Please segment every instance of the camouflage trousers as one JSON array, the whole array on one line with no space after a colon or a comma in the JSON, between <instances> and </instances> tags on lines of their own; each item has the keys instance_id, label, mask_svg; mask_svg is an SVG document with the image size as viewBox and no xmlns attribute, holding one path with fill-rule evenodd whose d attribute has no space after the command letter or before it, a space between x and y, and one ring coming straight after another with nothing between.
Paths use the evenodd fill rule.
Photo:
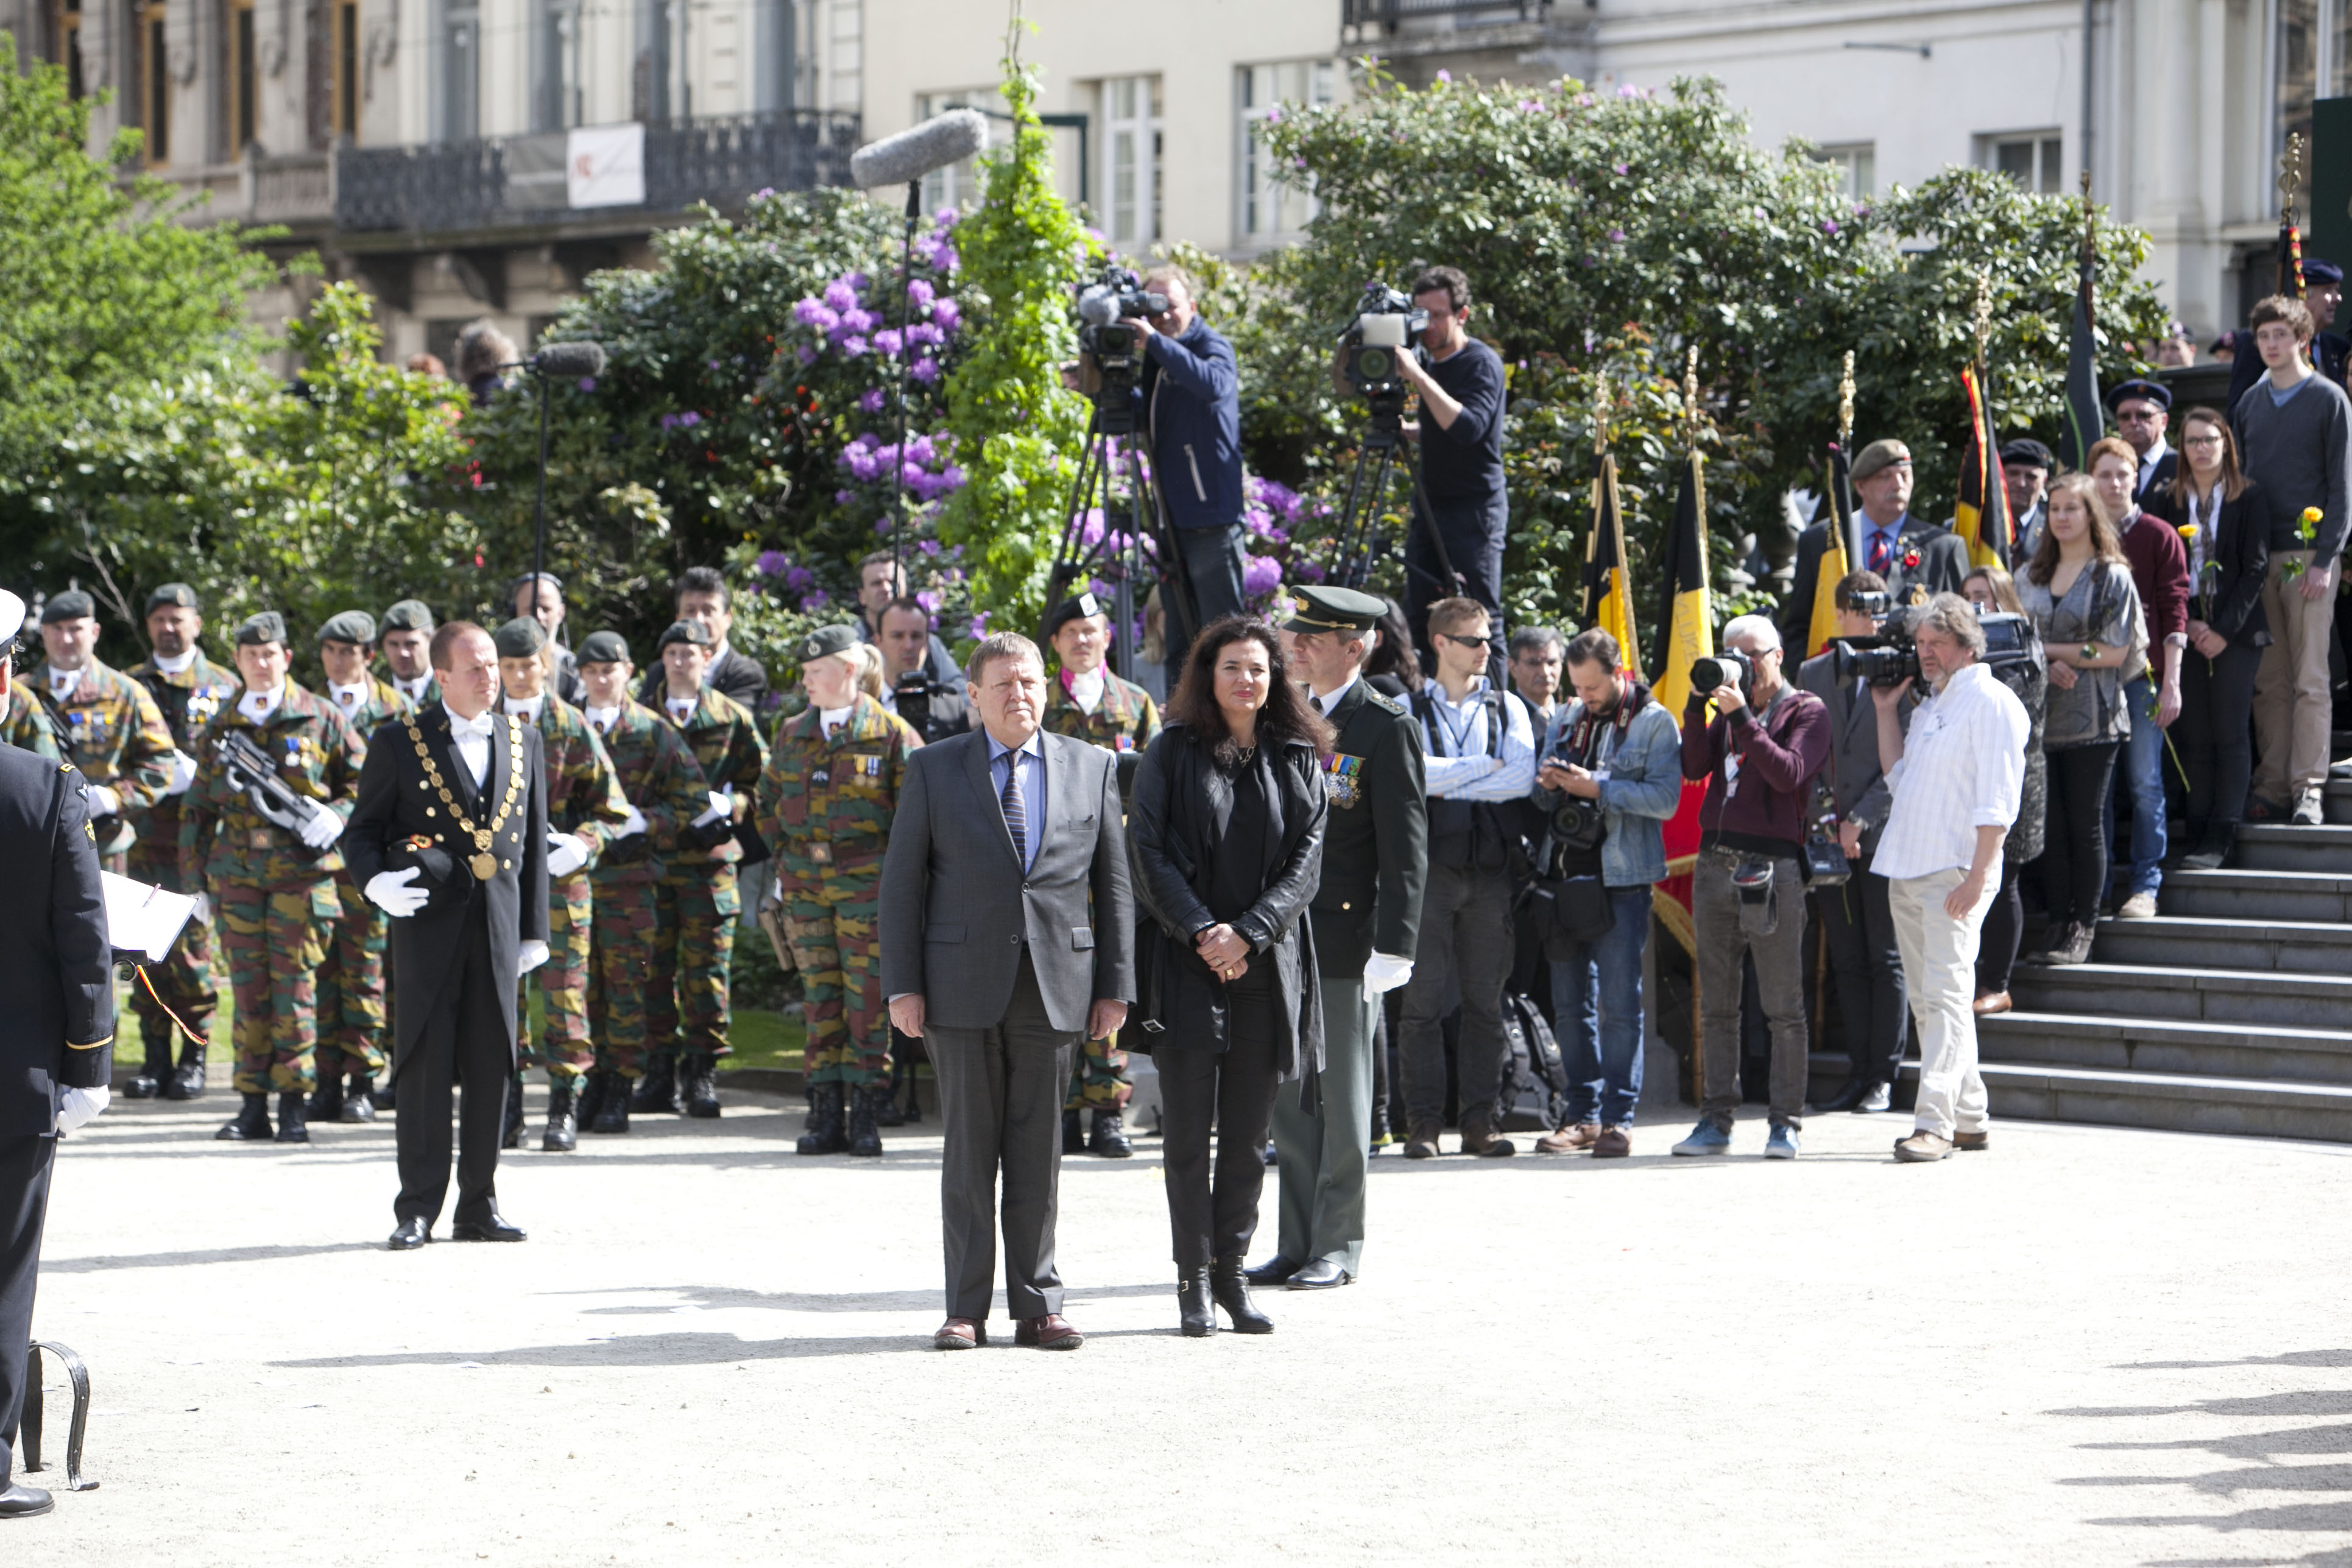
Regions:
<instances>
[{"instance_id":1,"label":"camouflage trousers","mask_svg":"<svg viewBox=\"0 0 2352 1568\"><path fill-rule=\"evenodd\" d=\"M385 954L388 938L388 917L350 881L347 873L338 873L333 883L341 912L317 978L319 1041L316 1071L323 1081L349 1075L381 1078L386 1067L383 1045L386 1029Z\"/></svg>"},{"instance_id":2,"label":"camouflage trousers","mask_svg":"<svg viewBox=\"0 0 2352 1568\"><path fill-rule=\"evenodd\" d=\"M1074 1067L1066 1099L1065 1110L1087 1109L1117 1112L1124 1110L1134 1090L1128 1074L1128 1053L1118 1047L1116 1033L1100 1039L1087 1039Z\"/></svg>"},{"instance_id":3,"label":"camouflage trousers","mask_svg":"<svg viewBox=\"0 0 2352 1568\"><path fill-rule=\"evenodd\" d=\"M341 909L331 879L290 888L266 889L244 884L217 884L215 893L234 996L236 1061L233 1083L239 1093L308 1092L315 1087L314 1053L317 1042L317 972L325 960Z\"/></svg>"},{"instance_id":4,"label":"camouflage trousers","mask_svg":"<svg viewBox=\"0 0 2352 1568\"><path fill-rule=\"evenodd\" d=\"M594 1067L588 1021L588 987L593 948L593 896L586 874L578 871L567 877L550 879L548 962L521 978L519 988L518 1018L522 1067L545 1067L551 1085L573 1083ZM534 985L542 998L543 1017L541 1031L533 1037L529 1026L528 996Z\"/></svg>"},{"instance_id":5,"label":"camouflage trousers","mask_svg":"<svg viewBox=\"0 0 2352 1568\"><path fill-rule=\"evenodd\" d=\"M169 1058L174 1027L166 1007L199 1036L208 1038L218 996L213 975L213 934L209 924L191 919L163 963L143 964L145 984L134 979L131 988L131 1005L149 1049L160 1058ZM128 852L126 874L140 881L181 892L177 843L152 845L142 838ZM152 984L156 996L148 995L147 985Z\"/></svg>"},{"instance_id":6,"label":"camouflage trousers","mask_svg":"<svg viewBox=\"0 0 2352 1568\"><path fill-rule=\"evenodd\" d=\"M887 1084L890 1076L890 1027L880 988L877 924L881 868L879 862L861 867L778 870L787 941L803 983L804 1083Z\"/></svg>"},{"instance_id":7,"label":"camouflage trousers","mask_svg":"<svg viewBox=\"0 0 2352 1568\"><path fill-rule=\"evenodd\" d=\"M588 966L585 1008L595 1068L641 1078L648 1049L647 1008L648 975L662 915L662 884L654 880L598 880L592 882L591 954Z\"/></svg>"},{"instance_id":8,"label":"camouflage trousers","mask_svg":"<svg viewBox=\"0 0 2352 1568\"><path fill-rule=\"evenodd\" d=\"M646 1022L649 1040L656 1049L676 1040L681 1051L729 1055L730 976L741 899L733 865L721 864L699 868L688 876L665 878L658 883L663 906L646 979Z\"/></svg>"}]
</instances>

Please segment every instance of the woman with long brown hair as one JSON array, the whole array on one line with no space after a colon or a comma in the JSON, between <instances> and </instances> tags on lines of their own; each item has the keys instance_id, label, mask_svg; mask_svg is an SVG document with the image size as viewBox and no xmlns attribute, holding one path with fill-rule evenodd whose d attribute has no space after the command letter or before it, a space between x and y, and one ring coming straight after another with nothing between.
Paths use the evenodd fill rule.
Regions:
<instances>
[{"instance_id":1,"label":"woman with long brown hair","mask_svg":"<svg viewBox=\"0 0 2352 1568\"><path fill-rule=\"evenodd\" d=\"M1278 1086L1321 1071L1323 1043L1319 986L1307 909L1318 886L1328 805L1322 768L1333 734L1288 674L1277 633L1265 622L1233 616L1209 625L1193 643L1162 731L1147 751L1137 775L1127 826L1139 915L1138 1031L1156 1062L1161 1089L1163 1155L1182 1332L1193 1338L1215 1333L1214 1306L1223 1306L1238 1332L1268 1333L1274 1323L1252 1303L1243 1268L1256 1221L1265 1169L1263 1154ZM1217 1131L1213 1178L1211 1125Z\"/></svg>"},{"instance_id":2,"label":"woman with long brown hair","mask_svg":"<svg viewBox=\"0 0 2352 1568\"><path fill-rule=\"evenodd\" d=\"M2042 741L2049 771L2042 876L2051 924L2046 946L2028 962L2065 964L2084 963L2090 953L2109 865L2105 812L2117 752L2135 721L2125 700L2125 672L2144 663L2141 604L2112 518L2089 477L2074 473L2052 483L2043 535L2017 588L2020 602L2042 639L2050 668Z\"/></svg>"},{"instance_id":3,"label":"woman with long brown hair","mask_svg":"<svg viewBox=\"0 0 2352 1568\"><path fill-rule=\"evenodd\" d=\"M2042 855L2048 793L2048 766L2042 745L2048 686L2047 657L2037 636L2030 640L2028 658L1995 667L1995 677L2020 699L2029 717L2029 731L2018 815L2003 842L2001 885L1982 923L1976 965L1976 994L1972 1009L1979 1016L2011 1011L2010 982L2022 937L2023 911L2019 889L2021 869ZM2026 615L2012 577L2000 566L1987 563L1971 569L1961 591L1980 616Z\"/></svg>"}]
</instances>

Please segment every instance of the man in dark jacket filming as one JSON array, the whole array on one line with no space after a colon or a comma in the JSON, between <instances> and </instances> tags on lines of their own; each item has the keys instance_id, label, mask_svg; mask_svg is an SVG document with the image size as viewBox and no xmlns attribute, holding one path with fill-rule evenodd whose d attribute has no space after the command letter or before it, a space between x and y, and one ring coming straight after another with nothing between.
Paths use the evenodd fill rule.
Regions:
<instances>
[{"instance_id":1,"label":"man in dark jacket filming","mask_svg":"<svg viewBox=\"0 0 2352 1568\"><path fill-rule=\"evenodd\" d=\"M1147 341L1141 391L1154 476L1167 521L1181 552L1200 620L1186 626L1181 609L1170 615L1165 660L1171 687L1198 626L1244 610L1244 544L1237 363L1229 342L1197 316L1188 276L1180 268L1161 266L1146 274L1144 289L1166 297L1167 310L1150 318L1154 332Z\"/></svg>"}]
</instances>

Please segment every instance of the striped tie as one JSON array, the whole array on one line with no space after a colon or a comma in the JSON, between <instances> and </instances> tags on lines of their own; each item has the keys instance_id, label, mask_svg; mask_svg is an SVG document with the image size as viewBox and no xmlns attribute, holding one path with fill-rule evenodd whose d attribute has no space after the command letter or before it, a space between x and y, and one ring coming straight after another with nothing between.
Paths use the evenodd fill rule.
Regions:
<instances>
[{"instance_id":1,"label":"striped tie","mask_svg":"<svg viewBox=\"0 0 2352 1568\"><path fill-rule=\"evenodd\" d=\"M1019 860L1025 868L1027 862L1025 805L1021 787L1018 752L1008 752L1005 756L1007 776L1001 799L1003 816Z\"/></svg>"}]
</instances>

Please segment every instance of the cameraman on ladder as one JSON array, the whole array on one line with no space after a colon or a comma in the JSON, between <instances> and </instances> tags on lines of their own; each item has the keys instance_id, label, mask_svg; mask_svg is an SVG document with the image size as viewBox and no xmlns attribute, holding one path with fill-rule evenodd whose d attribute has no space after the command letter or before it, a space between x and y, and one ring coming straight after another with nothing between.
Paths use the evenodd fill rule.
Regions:
<instances>
[{"instance_id":1,"label":"cameraman on ladder","mask_svg":"<svg viewBox=\"0 0 2352 1568\"><path fill-rule=\"evenodd\" d=\"M1160 265L1145 274L1143 289L1164 297L1167 309L1148 318L1154 330L1146 339L1140 387L1155 489L1183 558L1201 621L1186 626L1171 598L1165 658L1171 689L1193 636L1200 626L1244 611L1245 552L1237 361L1226 340L1199 318L1192 301L1191 279L1179 268Z\"/></svg>"}]
</instances>

